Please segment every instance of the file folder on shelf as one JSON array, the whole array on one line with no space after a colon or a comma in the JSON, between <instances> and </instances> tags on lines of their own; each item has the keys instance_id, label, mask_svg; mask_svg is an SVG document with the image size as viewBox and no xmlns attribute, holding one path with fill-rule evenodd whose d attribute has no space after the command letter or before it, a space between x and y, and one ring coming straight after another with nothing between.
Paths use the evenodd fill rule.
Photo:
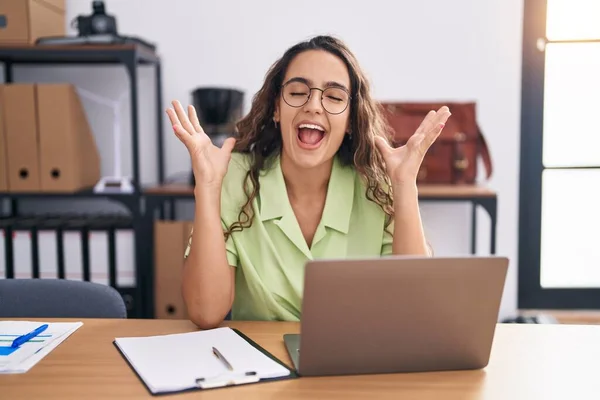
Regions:
<instances>
[{"instance_id":1,"label":"file folder on shelf","mask_svg":"<svg viewBox=\"0 0 600 400\"><path fill-rule=\"evenodd\" d=\"M298 374L238 330L225 327L201 331L166 335L142 337L116 338L114 344L152 395L240 385L277 380L298 378Z\"/></svg>"}]
</instances>

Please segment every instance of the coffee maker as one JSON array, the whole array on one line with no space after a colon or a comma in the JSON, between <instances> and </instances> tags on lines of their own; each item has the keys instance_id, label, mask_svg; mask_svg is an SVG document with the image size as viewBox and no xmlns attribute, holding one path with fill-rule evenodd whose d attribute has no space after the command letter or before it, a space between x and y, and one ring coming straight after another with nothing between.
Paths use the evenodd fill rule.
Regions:
<instances>
[{"instance_id":1,"label":"coffee maker","mask_svg":"<svg viewBox=\"0 0 600 400\"><path fill-rule=\"evenodd\" d=\"M244 92L236 89L219 87L199 87L192 91L192 102L196 110L200 124L204 131L209 137L215 146L221 147L224 141L235 134L235 124L242 118L244 102ZM190 179L190 184L195 185L194 177L192 172Z\"/></svg>"}]
</instances>

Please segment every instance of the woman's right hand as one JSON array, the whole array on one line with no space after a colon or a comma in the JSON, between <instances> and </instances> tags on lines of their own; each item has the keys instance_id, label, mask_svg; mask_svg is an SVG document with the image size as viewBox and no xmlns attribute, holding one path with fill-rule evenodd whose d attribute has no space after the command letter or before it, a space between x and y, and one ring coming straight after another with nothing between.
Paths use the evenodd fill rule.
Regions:
<instances>
[{"instance_id":1,"label":"woman's right hand","mask_svg":"<svg viewBox=\"0 0 600 400\"><path fill-rule=\"evenodd\" d=\"M191 158L192 166L197 189L200 185L210 188L216 188L220 190L223 179L226 173L231 157L231 153L235 143L235 139L231 138L226 139L221 148L215 146L200 125L195 109L192 105L188 105L188 113L186 114L180 102L176 100L172 102L173 107L166 110L176 135L183 143L187 148Z\"/></svg>"}]
</instances>

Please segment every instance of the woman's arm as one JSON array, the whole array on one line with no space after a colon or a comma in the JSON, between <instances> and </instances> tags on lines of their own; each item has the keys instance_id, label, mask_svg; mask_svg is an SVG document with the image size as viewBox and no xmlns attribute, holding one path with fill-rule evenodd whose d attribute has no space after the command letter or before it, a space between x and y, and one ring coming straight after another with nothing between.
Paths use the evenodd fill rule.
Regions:
<instances>
[{"instance_id":1,"label":"woman's arm","mask_svg":"<svg viewBox=\"0 0 600 400\"><path fill-rule=\"evenodd\" d=\"M440 134L451 114L447 106L443 106L437 111L430 111L406 144L397 148L392 148L389 142L382 137L376 137L376 143L384 159L389 176L392 184L395 216L394 221L393 255L433 255L424 235L418 204L417 174L427 151Z\"/></svg>"},{"instance_id":2,"label":"woman's arm","mask_svg":"<svg viewBox=\"0 0 600 400\"><path fill-rule=\"evenodd\" d=\"M234 298L235 268L228 265L226 253L226 249L220 215L220 194L202 190L197 188L195 192L196 205L192 239L189 253L184 263L182 288L184 300L191 320L201 329L209 329L218 326L224 319L231 308Z\"/></svg>"},{"instance_id":3,"label":"woman's arm","mask_svg":"<svg viewBox=\"0 0 600 400\"><path fill-rule=\"evenodd\" d=\"M228 266L223 231L221 224L221 191L235 142L233 138L226 139L220 149L214 145L201 126L193 106L189 105L187 115L179 101L172 101L173 108L169 108L167 112L175 133L188 150L191 159L196 185L194 192L196 203L193 232L194 237L190 244L190 250L185 259L183 269L182 293L189 317L199 327L204 329L216 327L223 321L233 302L234 290L234 269Z\"/></svg>"},{"instance_id":4,"label":"woman's arm","mask_svg":"<svg viewBox=\"0 0 600 400\"><path fill-rule=\"evenodd\" d=\"M432 256L431 250L427 243L424 232L418 202L418 190L416 184L403 184L395 187L393 192L394 200L394 222L393 255L419 255Z\"/></svg>"},{"instance_id":5,"label":"woman's arm","mask_svg":"<svg viewBox=\"0 0 600 400\"><path fill-rule=\"evenodd\" d=\"M234 294L234 269L228 266L224 235L222 229L220 211L222 185L227 171L235 141L233 138L226 139L221 148L216 147L200 126L195 109L190 104L187 114L179 101L172 101L173 107L166 110L176 135L188 149L192 163L192 168L196 184L194 192L195 198L195 217L193 229L194 237L190 244L190 250L184 262L182 288L183 297L190 319L201 328L212 328L220 324L232 306Z\"/></svg>"}]
</instances>

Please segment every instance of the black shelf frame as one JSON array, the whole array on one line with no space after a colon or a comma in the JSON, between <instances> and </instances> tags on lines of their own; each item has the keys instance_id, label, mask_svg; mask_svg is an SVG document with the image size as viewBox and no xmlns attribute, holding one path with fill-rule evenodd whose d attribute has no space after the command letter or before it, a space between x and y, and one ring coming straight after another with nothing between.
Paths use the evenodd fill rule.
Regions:
<instances>
[{"instance_id":1,"label":"black shelf frame","mask_svg":"<svg viewBox=\"0 0 600 400\"><path fill-rule=\"evenodd\" d=\"M466 202L471 204L470 249L470 253L474 256L477 252L477 208L480 207L487 213L490 219L490 255L496 255L497 231L497 216L498 202L497 195L483 197L474 195L474 196L455 197L451 196L446 197L442 196L425 196L419 196L419 202L463 203Z\"/></svg>"},{"instance_id":2,"label":"black shelf frame","mask_svg":"<svg viewBox=\"0 0 600 400\"><path fill-rule=\"evenodd\" d=\"M138 74L138 65L153 65L155 73L156 121L157 184L163 184L165 179L163 141L162 80L161 61L159 56L147 47L136 44L114 45L0 45L0 63L4 64L5 83L15 83L13 68L18 65L124 65L129 79L131 118L132 152L133 171L132 182L134 189L133 193L96 193L91 189L68 193L36 192L19 193L13 192L0 192L0 200L9 199L10 205L9 216L19 216L19 200L66 199L105 199L118 202L124 205L132 215L135 246L135 264L136 285L134 293L127 289L127 296L133 296L137 305L134 317L144 318L149 315L143 310L146 306L143 302L148 288L152 289L152 282L148 280L148 270L154 268L143 262L146 254L151 250L151 243L141 240L145 223L142 198L140 171L139 140L140 136L138 107L139 103ZM7 249L7 261L12 265L11 249ZM11 271L13 266L7 264L7 271Z\"/></svg>"},{"instance_id":3,"label":"black shelf frame","mask_svg":"<svg viewBox=\"0 0 600 400\"><path fill-rule=\"evenodd\" d=\"M134 310L130 317L139 318L146 318L143 301L146 297L148 269L147 264L143 264L144 257L148 250L149 244L140 240L144 227L144 216L140 206L141 201L139 193L123 194L95 193L90 190L69 193L38 193L0 192L0 207L3 199L9 199L9 212L5 215L0 212L0 217L6 217L11 218L21 216L18 206L20 200L70 199L102 199L122 204L130 213L134 237L135 270L136 284L135 288L121 288L116 285L114 279L116 275L113 243L114 237L109 237L109 275L112 280L108 283L120 292L126 303L134 302ZM14 229L10 227L6 227L5 246L6 278L12 278L15 270L15 256L13 252L11 236ZM31 247L33 264L32 277L38 275L40 270L36 270L36 261L39 257L37 241L37 227L31 227L32 239ZM87 239L82 241L83 280L90 281L88 259L89 251ZM64 276L64 261L58 257L58 276ZM57 233L57 246L62 248L62 228ZM88 228L83 227L82 233L89 232ZM62 250L57 249L58 255L62 254Z\"/></svg>"}]
</instances>

